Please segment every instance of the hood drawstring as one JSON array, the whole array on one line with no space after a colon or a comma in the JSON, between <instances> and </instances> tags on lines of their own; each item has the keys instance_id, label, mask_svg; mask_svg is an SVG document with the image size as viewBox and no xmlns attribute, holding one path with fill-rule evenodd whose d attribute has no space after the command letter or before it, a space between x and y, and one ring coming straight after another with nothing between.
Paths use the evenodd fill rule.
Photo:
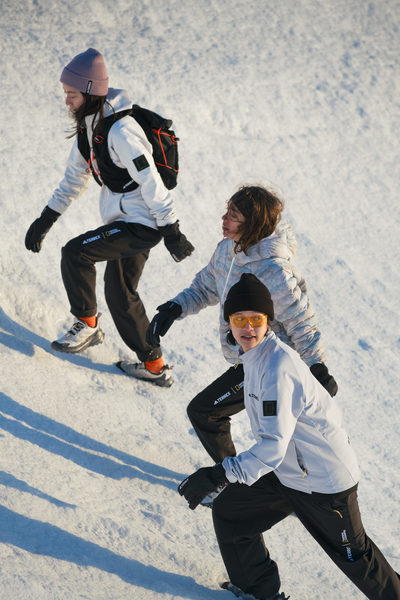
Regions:
<instances>
[{"instance_id":1,"label":"hood drawstring","mask_svg":"<svg viewBox=\"0 0 400 600\"><path fill-rule=\"evenodd\" d=\"M233 254L233 258L232 258L230 267L226 278L225 283L222 294L221 299L221 304L222 306L225 301L225 294L228 281L235 261L236 256L236 252L234 249ZM223 303L222 301L223 299Z\"/></svg>"}]
</instances>

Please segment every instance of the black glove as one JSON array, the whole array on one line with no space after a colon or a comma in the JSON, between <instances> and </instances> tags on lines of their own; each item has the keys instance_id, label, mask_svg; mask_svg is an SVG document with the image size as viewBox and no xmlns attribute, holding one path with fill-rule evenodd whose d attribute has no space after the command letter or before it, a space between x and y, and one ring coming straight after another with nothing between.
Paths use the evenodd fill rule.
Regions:
<instances>
[{"instance_id":1,"label":"black glove","mask_svg":"<svg viewBox=\"0 0 400 600\"><path fill-rule=\"evenodd\" d=\"M321 363L318 363L311 365L310 370L313 375L329 393L332 397L335 396L338 390L338 386L334 378L329 373L327 368L325 364Z\"/></svg>"},{"instance_id":2,"label":"black glove","mask_svg":"<svg viewBox=\"0 0 400 600\"><path fill-rule=\"evenodd\" d=\"M188 503L191 510L194 510L203 499L206 496L210 493L217 490L219 487L228 485L229 481L226 477L225 470L220 462L212 467L207 467L201 468L185 479L178 487L178 491L181 496L184 496Z\"/></svg>"},{"instance_id":3,"label":"black glove","mask_svg":"<svg viewBox=\"0 0 400 600\"><path fill-rule=\"evenodd\" d=\"M175 261L178 262L191 255L194 250L193 246L187 239L185 235L180 232L179 227L179 221L177 221L173 224L163 226L158 228L164 239L164 243L166 247Z\"/></svg>"},{"instance_id":4,"label":"black glove","mask_svg":"<svg viewBox=\"0 0 400 600\"><path fill-rule=\"evenodd\" d=\"M40 251L44 238L52 226L61 214L46 206L39 217L33 222L26 233L25 242L26 249L36 253Z\"/></svg>"},{"instance_id":5,"label":"black glove","mask_svg":"<svg viewBox=\"0 0 400 600\"><path fill-rule=\"evenodd\" d=\"M160 345L160 337L165 335L173 323L182 313L182 309L180 305L172 301L169 301L157 307L159 313L154 316L146 332L146 341L150 346L155 347Z\"/></svg>"}]
</instances>

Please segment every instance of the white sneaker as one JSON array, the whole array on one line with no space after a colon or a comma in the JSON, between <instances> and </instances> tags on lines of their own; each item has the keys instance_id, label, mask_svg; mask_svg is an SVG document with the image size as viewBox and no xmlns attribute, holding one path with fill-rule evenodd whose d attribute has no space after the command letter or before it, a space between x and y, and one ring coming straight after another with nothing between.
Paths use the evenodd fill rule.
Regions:
<instances>
[{"instance_id":1,"label":"white sneaker","mask_svg":"<svg viewBox=\"0 0 400 600\"><path fill-rule=\"evenodd\" d=\"M148 381L162 387L170 387L173 382L171 375L171 368L166 364L159 373L153 373L147 369L144 362L137 363L133 363L126 361L119 361L115 365L128 375L135 378Z\"/></svg>"},{"instance_id":2,"label":"white sneaker","mask_svg":"<svg viewBox=\"0 0 400 600\"><path fill-rule=\"evenodd\" d=\"M58 339L52 342L51 348L60 352L71 353L78 353L89 347L102 343L105 335L99 326L99 319L102 313L98 313L97 318L96 327L93 328L88 326L86 322L78 319L73 325L69 331Z\"/></svg>"},{"instance_id":3,"label":"white sneaker","mask_svg":"<svg viewBox=\"0 0 400 600\"><path fill-rule=\"evenodd\" d=\"M226 484L218 487L217 489L206 496L203 499L200 503L200 505L210 508L212 508L213 503L214 501L225 488L228 484Z\"/></svg>"}]
</instances>

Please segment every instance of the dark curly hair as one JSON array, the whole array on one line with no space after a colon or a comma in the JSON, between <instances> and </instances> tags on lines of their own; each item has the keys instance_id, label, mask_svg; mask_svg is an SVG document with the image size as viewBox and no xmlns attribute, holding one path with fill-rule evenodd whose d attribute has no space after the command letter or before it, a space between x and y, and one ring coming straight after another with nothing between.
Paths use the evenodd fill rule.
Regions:
<instances>
[{"instance_id":1,"label":"dark curly hair","mask_svg":"<svg viewBox=\"0 0 400 600\"><path fill-rule=\"evenodd\" d=\"M228 206L233 205L245 217L245 221L241 226L239 230L240 238L235 244L235 251L242 251L247 255L247 249L258 242L262 239L271 235L274 231L280 219L281 213L284 208L284 201L278 197L275 193L261 186L243 186L229 199Z\"/></svg>"}]
</instances>

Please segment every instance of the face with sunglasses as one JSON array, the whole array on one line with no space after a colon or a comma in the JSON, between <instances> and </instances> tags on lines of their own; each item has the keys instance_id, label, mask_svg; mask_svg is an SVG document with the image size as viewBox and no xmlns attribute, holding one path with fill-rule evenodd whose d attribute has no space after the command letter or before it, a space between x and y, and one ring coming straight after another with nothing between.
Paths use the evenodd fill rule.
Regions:
<instances>
[{"instance_id":1,"label":"face with sunglasses","mask_svg":"<svg viewBox=\"0 0 400 600\"><path fill-rule=\"evenodd\" d=\"M267 315L256 311L240 311L229 316L230 329L235 340L242 348L244 352L246 352L257 345L263 340L268 329L269 328Z\"/></svg>"}]
</instances>

